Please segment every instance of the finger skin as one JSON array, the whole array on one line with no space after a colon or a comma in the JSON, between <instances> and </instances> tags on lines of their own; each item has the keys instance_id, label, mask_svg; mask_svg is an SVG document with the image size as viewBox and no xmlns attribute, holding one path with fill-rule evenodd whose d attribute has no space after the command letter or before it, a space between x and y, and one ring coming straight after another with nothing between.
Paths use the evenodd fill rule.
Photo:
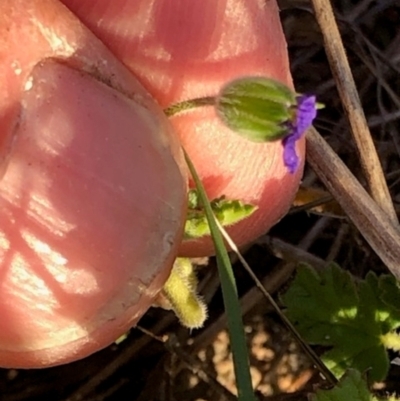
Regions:
<instances>
[{"instance_id":1,"label":"finger skin","mask_svg":"<svg viewBox=\"0 0 400 401\"><path fill-rule=\"evenodd\" d=\"M79 359L110 344L132 326L148 308L168 276L182 235L187 188L186 175L179 143L162 111L147 92L99 41L60 3L48 0L5 0L0 3L0 146L6 157L2 158L3 175L0 185L0 311L0 367L44 367Z\"/></svg>"},{"instance_id":2,"label":"finger skin","mask_svg":"<svg viewBox=\"0 0 400 401\"><path fill-rule=\"evenodd\" d=\"M289 68L286 45L279 19L278 9L275 0L173 0L116 0L111 3L107 0L62 0L128 67L163 107L192 98L214 95L228 81L244 75L264 75L292 86ZM305 139L298 142L298 152L301 159L300 169L293 175L289 174L283 163L282 156L283 150L280 142L269 144L251 143L237 136L219 122L212 108L205 108L171 118L172 123L199 173L210 199L223 195L231 199L239 199L258 206L258 211L248 219L235 225L228 230L238 245L246 244L264 233L284 215L289 208L299 184L303 169L305 150ZM210 238L197 241L183 242L180 252L183 256L199 256L213 254L213 249Z\"/></svg>"}]
</instances>

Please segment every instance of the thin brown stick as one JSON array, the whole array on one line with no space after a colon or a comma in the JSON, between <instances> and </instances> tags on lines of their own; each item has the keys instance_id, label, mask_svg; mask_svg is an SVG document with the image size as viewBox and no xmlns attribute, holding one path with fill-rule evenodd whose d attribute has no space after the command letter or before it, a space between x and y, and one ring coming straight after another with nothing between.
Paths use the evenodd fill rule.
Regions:
<instances>
[{"instance_id":1,"label":"thin brown stick","mask_svg":"<svg viewBox=\"0 0 400 401\"><path fill-rule=\"evenodd\" d=\"M292 322L287 317L282 311L270 293L265 288L263 284L255 274L229 235L219 222L217 221L218 228L230 248L237 254L238 258L246 271L249 274L256 286L267 300L274 310L279 316L280 319L290 331L292 336L301 348L320 372L331 385L336 385L338 381L335 376L327 367L312 348L302 338Z\"/></svg>"},{"instance_id":2,"label":"thin brown stick","mask_svg":"<svg viewBox=\"0 0 400 401\"><path fill-rule=\"evenodd\" d=\"M218 398L228 401L236 401L239 399L233 394L216 379L212 374L207 372L202 363L198 358L183 350L178 342L177 337L171 334L168 340L164 343L168 351L176 355L185 366L190 371L194 374L201 380L209 385L212 390L220 397Z\"/></svg>"},{"instance_id":3,"label":"thin brown stick","mask_svg":"<svg viewBox=\"0 0 400 401\"><path fill-rule=\"evenodd\" d=\"M256 243L274 248L280 248L283 261L278 264L274 270L266 275L262 280L263 287L272 295L279 290L292 274L299 262L309 263L315 268L319 269L325 267L326 263L317 257L307 252L307 250L312 244L319 233L323 229L318 222L318 229L316 230L314 226L303 238L297 247L289 244L284 244L280 241L276 239L272 240L268 237L261 237ZM215 338L218 333L226 327L226 317L223 313L215 321L208 325L206 329L202 331L194 337L191 346L192 353L195 353L209 344ZM263 295L255 285L247 293L242 296L240 300L241 310L243 316L250 312L253 308L263 300ZM295 257L285 258L290 253L294 253ZM323 221L323 217L319 222Z\"/></svg>"},{"instance_id":4,"label":"thin brown stick","mask_svg":"<svg viewBox=\"0 0 400 401\"><path fill-rule=\"evenodd\" d=\"M68 397L65 401L81 401L87 399L90 394L94 393L98 386L113 376L117 370L129 362L134 356L136 354L151 342L151 337L147 336L143 336L127 347L123 352L118 354L115 358L105 365L100 367L99 371L82 384L77 390ZM173 320L176 318L171 314L170 316L158 322L151 330L155 333L162 333L171 323L171 319Z\"/></svg>"},{"instance_id":5,"label":"thin brown stick","mask_svg":"<svg viewBox=\"0 0 400 401\"><path fill-rule=\"evenodd\" d=\"M312 266L317 270L321 270L327 266L327 262L312 254L306 251L302 246L298 246L290 244L278 238L273 237L269 236L263 236L256 242L261 245L265 245L269 247L273 255L283 260L288 263L295 263L296 265L299 263L304 263L308 264Z\"/></svg>"},{"instance_id":6,"label":"thin brown stick","mask_svg":"<svg viewBox=\"0 0 400 401\"><path fill-rule=\"evenodd\" d=\"M397 226L394 226L388 216L371 198L341 160L314 128L311 128L307 134L307 159L313 169L370 245L385 264L398 280L400 280L400 232Z\"/></svg>"},{"instance_id":7,"label":"thin brown stick","mask_svg":"<svg viewBox=\"0 0 400 401\"><path fill-rule=\"evenodd\" d=\"M333 75L342 101L350 122L354 139L356 143L359 153L361 162L366 178L371 195L382 209L386 212L393 223L397 224L398 222L395 211L385 179L379 158L372 140L348 61L338 28L336 23L331 4L329 0L312 0L316 18L318 22L324 38L325 47Z\"/></svg>"},{"instance_id":8,"label":"thin brown stick","mask_svg":"<svg viewBox=\"0 0 400 401\"><path fill-rule=\"evenodd\" d=\"M196 335L190 345L191 352L195 353L209 344L210 344L220 331L226 328L226 315L223 313L211 323L207 325L207 328ZM297 266L293 263L282 263L279 268L275 269L273 273L268 275L263 279L262 283L268 292L273 293L283 285L294 271ZM260 302L263 298L257 287L253 286L246 294L241 297L240 301L242 316L249 312L255 305Z\"/></svg>"}]
</instances>

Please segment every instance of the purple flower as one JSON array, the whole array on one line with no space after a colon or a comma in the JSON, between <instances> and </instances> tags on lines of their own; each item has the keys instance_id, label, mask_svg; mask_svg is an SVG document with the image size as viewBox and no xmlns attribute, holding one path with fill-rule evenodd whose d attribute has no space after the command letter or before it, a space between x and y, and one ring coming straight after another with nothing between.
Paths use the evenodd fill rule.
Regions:
<instances>
[{"instance_id":1,"label":"purple flower","mask_svg":"<svg viewBox=\"0 0 400 401\"><path fill-rule=\"evenodd\" d=\"M296 112L294 121L288 123L290 132L282 141L284 149L283 157L285 166L286 166L291 174L295 173L299 165L299 158L296 152L296 143L303 135L311 125L317 114L316 105L316 97L313 95L301 95L296 98L297 102Z\"/></svg>"}]
</instances>

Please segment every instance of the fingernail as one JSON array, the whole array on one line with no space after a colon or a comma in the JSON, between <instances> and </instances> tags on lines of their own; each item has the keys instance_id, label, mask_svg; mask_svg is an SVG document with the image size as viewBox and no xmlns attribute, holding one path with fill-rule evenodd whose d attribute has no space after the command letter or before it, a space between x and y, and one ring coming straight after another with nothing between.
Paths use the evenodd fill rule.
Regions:
<instances>
[{"instance_id":1,"label":"fingernail","mask_svg":"<svg viewBox=\"0 0 400 401\"><path fill-rule=\"evenodd\" d=\"M0 137L0 180L4 177L11 158L12 152L17 135L17 129L19 122L18 116L20 110L20 106L16 104L12 109L8 115L2 117L2 129Z\"/></svg>"},{"instance_id":2,"label":"fingernail","mask_svg":"<svg viewBox=\"0 0 400 401\"><path fill-rule=\"evenodd\" d=\"M14 177L8 179L16 190L26 191L26 181L30 181L30 191L35 190L35 196L56 197L73 210L79 198L79 212L89 220L99 218L104 211L99 205L119 202L140 209L142 219L157 202L153 198L179 198L171 193L171 188L182 187L183 178L171 148L167 133L171 130L168 120L155 115L153 111L130 99L91 75L77 70L57 61L49 59L35 66L26 84L21 103L22 108L15 149L13 153L13 169L9 168L7 174ZM16 182L20 182L20 188L16 188Z\"/></svg>"},{"instance_id":3,"label":"fingernail","mask_svg":"<svg viewBox=\"0 0 400 401\"><path fill-rule=\"evenodd\" d=\"M42 165L56 165L55 159L59 158L62 165L69 164L88 178L93 174L96 179L110 182L128 179L128 173L121 167L124 163L128 166L133 163L126 162L125 158L132 157L132 148L146 146L155 139L154 130L161 123L149 111L101 81L98 77L77 70L57 61L48 59L35 66L25 85L25 90L21 101L22 109L18 131L18 136L24 135L18 142L19 151L18 155L27 163L40 159ZM118 153L121 161L112 167L107 163ZM161 133L164 127L158 127ZM112 177L113 172L119 177ZM102 161L94 160L104 157Z\"/></svg>"},{"instance_id":4,"label":"fingernail","mask_svg":"<svg viewBox=\"0 0 400 401\"><path fill-rule=\"evenodd\" d=\"M53 60L47 60L33 67L21 99L21 112L11 159L1 185L0 198L3 214L13 217L4 219L5 230L11 251L0 296L0 310L6 310L17 325L9 325L10 331L0 334L0 338L10 339L10 349L29 350L44 358L44 351L62 349L53 364L81 356L107 345L129 328L146 311L166 280L181 237L186 201L186 179L171 148L170 126L166 117L128 98L94 77ZM61 354L64 346L79 347L68 355Z\"/></svg>"}]
</instances>

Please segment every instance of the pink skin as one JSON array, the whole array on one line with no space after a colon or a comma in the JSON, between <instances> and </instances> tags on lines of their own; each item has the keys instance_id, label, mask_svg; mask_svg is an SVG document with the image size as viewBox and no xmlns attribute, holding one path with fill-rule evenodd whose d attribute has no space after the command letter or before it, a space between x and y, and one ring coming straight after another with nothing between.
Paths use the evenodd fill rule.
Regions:
<instances>
[{"instance_id":1,"label":"pink skin","mask_svg":"<svg viewBox=\"0 0 400 401\"><path fill-rule=\"evenodd\" d=\"M39 367L63 363L81 358L109 344L135 324L147 309L165 281L175 258L182 233L187 190L186 173L178 141L162 111L137 81L79 21L59 3L41 0L27 2L11 0L0 2L0 34L3 39L0 49L2 93L0 98L3 150L11 147L7 160L3 160L3 175L0 187L0 286L0 366ZM49 58L64 60L64 65Z\"/></svg>"},{"instance_id":2,"label":"pink skin","mask_svg":"<svg viewBox=\"0 0 400 401\"><path fill-rule=\"evenodd\" d=\"M3 86L0 101L0 156L5 174L0 185L0 209L2 224L0 235L0 366L39 367L63 363L81 358L109 344L140 318L166 278L179 246L185 206L185 173L177 142L162 112L135 78L56 0L3 0L0 4L0 80ZM284 39L280 28L276 5L273 0L173 0L64 0L65 4L87 25L130 70L163 107L189 98L215 94L227 80L243 75L266 75L291 84ZM287 211L299 183L301 169L292 177L282 164L282 149L280 143L261 145L242 140L219 123L212 109L206 108L171 118L171 122L196 166L211 198L222 195L259 205L259 211L247 221L230 228L230 233L239 244L247 243L269 229ZM200 256L212 253L210 239L181 244L180 254ZM300 142L298 151L304 160L304 142ZM48 58L62 59L69 67L52 61Z\"/></svg>"},{"instance_id":3,"label":"pink skin","mask_svg":"<svg viewBox=\"0 0 400 401\"><path fill-rule=\"evenodd\" d=\"M94 1L62 0L118 56L138 78L163 107L192 98L213 95L229 80L245 75L261 75L276 79L292 86L285 41L280 24L277 5L274 0L161 0L100 0ZM286 213L292 202L302 174L304 159L304 141L299 141L298 150L302 163L296 174L290 175L283 164L281 143L267 144L251 143L233 133L219 122L212 108L204 108L171 118L173 125L195 165L211 199L223 195L231 199L239 199L258 206L258 211L250 218L230 228L229 232L237 245L244 245L262 235ZM200 240L183 242L179 253L184 256L203 256L215 253L210 238Z\"/></svg>"}]
</instances>

